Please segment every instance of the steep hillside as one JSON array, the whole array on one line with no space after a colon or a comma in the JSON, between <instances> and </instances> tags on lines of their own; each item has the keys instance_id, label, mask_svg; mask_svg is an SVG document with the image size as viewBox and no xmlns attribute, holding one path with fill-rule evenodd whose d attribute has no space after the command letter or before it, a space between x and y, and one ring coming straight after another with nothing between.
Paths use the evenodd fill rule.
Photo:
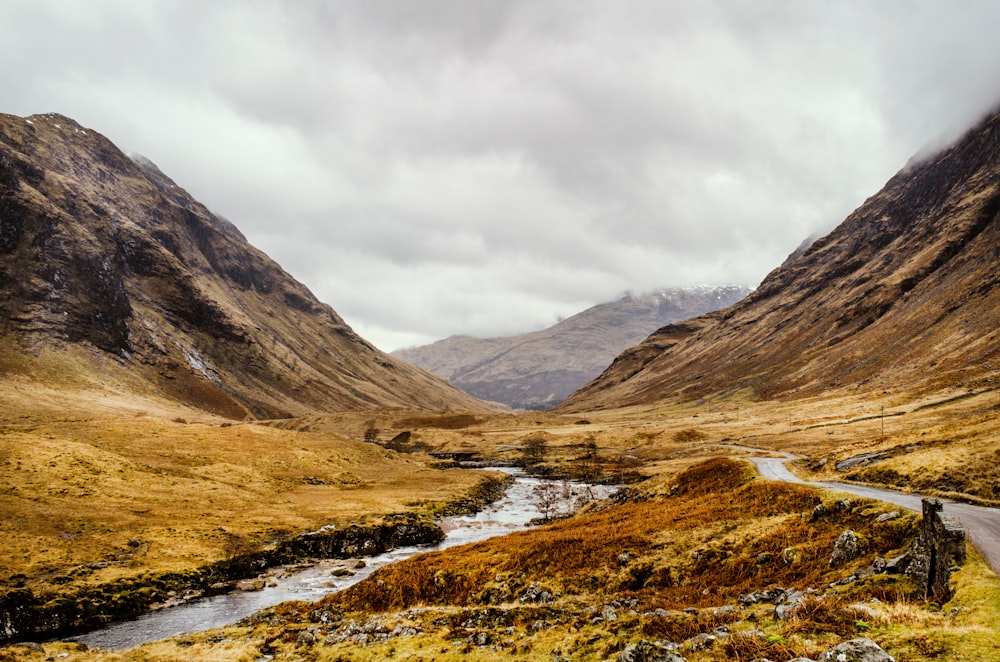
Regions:
<instances>
[{"instance_id":1,"label":"steep hillside","mask_svg":"<svg viewBox=\"0 0 1000 662\"><path fill-rule=\"evenodd\" d=\"M479 402L422 370L380 352L361 338L331 309L246 240L234 225L210 212L145 159L130 159L106 138L61 115L50 114L22 118L0 114L0 366L8 386L15 377L65 392L104 388L174 401L228 417L275 417L308 412L395 406L484 408Z\"/></svg>"},{"instance_id":2,"label":"steep hillside","mask_svg":"<svg viewBox=\"0 0 1000 662\"><path fill-rule=\"evenodd\" d=\"M996 383L1000 334L1000 276L996 268L1000 252L1000 114L985 119L950 148L920 162L911 162L833 231L771 273L754 293L732 308L679 325L665 327L622 355L598 378L571 396L560 409L565 412L667 401L691 400L716 393L761 398L813 395L832 390L911 393L951 387L990 388Z\"/></svg>"},{"instance_id":3,"label":"steep hillside","mask_svg":"<svg viewBox=\"0 0 1000 662\"><path fill-rule=\"evenodd\" d=\"M467 337L453 337L429 345L396 351L394 355L434 372L476 397L526 409L543 409L556 405L578 388L601 373L619 352L637 343L661 326L693 317L731 305L746 295L750 289L743 287L728 286L668 289L637 296L627 295L616 301L597 305L544 330L510 337L483 339Z\"/></svg>"}]
</instances>

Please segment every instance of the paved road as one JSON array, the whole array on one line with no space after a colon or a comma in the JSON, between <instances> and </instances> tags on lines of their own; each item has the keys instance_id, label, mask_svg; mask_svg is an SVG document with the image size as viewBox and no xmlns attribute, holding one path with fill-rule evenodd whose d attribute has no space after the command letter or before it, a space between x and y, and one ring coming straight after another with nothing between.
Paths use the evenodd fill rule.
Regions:
<instances>
[{"instance_id":1,"label":"paved road","mask_svg":"<svg viewBox=\"0 0 1000 662\"><path fill-rule=\"evenodd\" d=\"M946 499L940 499L944 505L944 512L953 516L960 521L966 532L968 537L998 575L1000 572L1000 509L978 506L956 502ZM857 495L886 502L919 512L922 508L920 495L908 494L860 485L836 482L811 482L805 481L791 473L784 464L795 456L785 454L781 457L749 457L764 478L786 482L806 484ZM745 450L753 450L747 447L740 447Z\"/></svg>"}]
</instances>

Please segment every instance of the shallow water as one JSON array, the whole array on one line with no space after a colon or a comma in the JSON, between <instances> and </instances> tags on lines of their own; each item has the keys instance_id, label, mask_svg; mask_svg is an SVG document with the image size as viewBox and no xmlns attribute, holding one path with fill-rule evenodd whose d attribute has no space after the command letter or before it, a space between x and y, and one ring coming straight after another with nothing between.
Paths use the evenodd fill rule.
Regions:
<instances>
[{"instance_id":1,"label":"shallow water","mask_svg":"<svg viewBox=\"0 0 1000 662\"><path fill-rule=\"evenodd\" d=\"M437 545L402 547L379 555L362 559L365 567L355 568L359 560L327 560L276 579L275 584L260 591L239 591L190 601L180 605L147 613L135 619L118 623L77 636L70 639L97 648L119 650L186 633L197 632L228 625L267 607L289 600L315 601L364 579L378 568L426 551L441 549L478 541L526 528L531 520L541 516L532 502L532 490L543 481L522 474L512 469L502 468L515 475L515 481L504 497L474 515L445 518L440 523L447 537ZM572 485L574 491L591 490L595 499L606 498L616 487ZM335 576L330 572L339 572L350 569L351 576Z\"/></svg>"}]
</instances>

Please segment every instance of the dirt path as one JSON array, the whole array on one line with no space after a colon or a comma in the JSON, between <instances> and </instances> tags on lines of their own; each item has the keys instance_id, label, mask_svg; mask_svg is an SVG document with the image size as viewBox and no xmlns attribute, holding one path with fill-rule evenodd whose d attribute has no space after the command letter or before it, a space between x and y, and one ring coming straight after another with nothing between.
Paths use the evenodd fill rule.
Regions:
<instances>
[{"instance_id":1,"label":"dirt path","mask_svg":"<svg viewBox=\"0 0 1000 662\"><path fill-rule=\"evenodd\" d=\"M837 482L813 482L805 481L791 473L784 464L796 457L789 454L782 454L782 457L749 457L764 478L787 482L806 484L887 502L915 511L921 511L921 495L904 493L861 485ZM953 516L959 520L965 529L968 537L998 575L1000 572L1000 509L960 503L945 499L940 499L945 506L944 512ZM737 447L743 450L755 450L748 447Z\"/></svg>"}]
</instances>

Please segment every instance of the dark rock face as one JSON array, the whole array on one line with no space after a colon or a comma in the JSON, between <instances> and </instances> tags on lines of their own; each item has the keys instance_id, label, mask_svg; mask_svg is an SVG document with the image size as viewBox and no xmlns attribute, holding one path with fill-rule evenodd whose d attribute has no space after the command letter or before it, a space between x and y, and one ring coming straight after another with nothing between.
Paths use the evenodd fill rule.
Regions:
<instances>
[{"instance_id":1,"label":"dark rock face","mask_svg":"<svg viewBox=\"0 0 1000 662\"><path fill-rule=\"evenodd\" d=\"M672 400L693 400L711 393L745 392L762 399L811 396L834 390L938 389L943 387L987 385L997 378L1000 347L995 311L1000 309L1000 271L994 269L1000 253L1000 118L1000 113L984 120L951 147L921 162L909 164L833 231L776 268L749 297L722 312L707 315L680 326L665 327L622 355L598 378L571 396L557 411L572 412Z\"/></svg>"},{"instance_id":2,"label":"dark rock face","mask_svg":"<svg viewBox=\"0 0 1000 662\"><path fill-rule=\"evenodd\" d=\"M936 600L945 601L950 597L950 579L952 572L962 565L966 558L966 535L964 529L956 519L943 513L943 505L939 500L924 498L922 502L923 517L921 531L910 552L909 564L904 571L926 587L927 596Z\"/></svg>"},{"instance_id":3,"label":"dark rock face","mask_svg":"<svg viewBox=\"0 0 1000 662\"><path fill-rule=\"evenodd\" d=\"M149 392L230 417L278 417L301 413L387 406L482 409L483 405L430 374L381 353L362 339L329 307L248 242L232 224L209 211L144 158L128 158L107 139L65 117L53 114L22 118L0 114L0 337L23 348L26 354L72 348L91 354L91 382L108 381L102 371L127 371L129 380Z\"/></svg>"}]
</instances>

